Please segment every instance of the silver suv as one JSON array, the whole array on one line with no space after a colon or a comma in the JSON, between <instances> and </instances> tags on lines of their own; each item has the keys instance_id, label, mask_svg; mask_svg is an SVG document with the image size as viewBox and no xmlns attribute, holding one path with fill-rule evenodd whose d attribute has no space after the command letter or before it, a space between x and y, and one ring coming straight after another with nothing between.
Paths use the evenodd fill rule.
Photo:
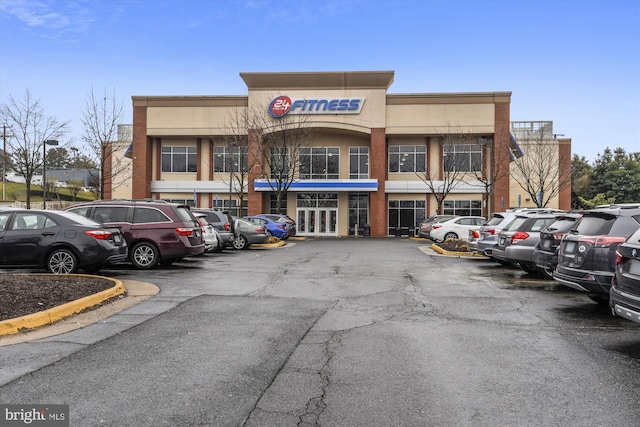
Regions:
<instances>
[{"instance_id":1,"label":"silver suv","mask_svg":"<svg viewBox=\"0 0 640 427\"><path fill-rule=\"evenodd\" d=\"M225 248L233 246L234 237L233 226L234 221L227 211L217 210L219 209L196 208L192 208L193 212L205 214L208 222L214 226Z\"/></svg>"}]
</instances>

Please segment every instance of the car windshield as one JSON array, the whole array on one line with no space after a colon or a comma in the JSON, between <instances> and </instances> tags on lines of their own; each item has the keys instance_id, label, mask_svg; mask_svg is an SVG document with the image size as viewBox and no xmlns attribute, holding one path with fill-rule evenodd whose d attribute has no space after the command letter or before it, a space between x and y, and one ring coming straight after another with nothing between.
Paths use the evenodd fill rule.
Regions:
<instances>
[{"instance_id":1,"label":"car windshield","mask_svg":"<svg viewBox=\"0 0 640 427\"><path fill-rule=\"evenodd\" d=\"M491 226L500 224L505 218L502 216L495 215L497 216L493 216L485 225L489 225Z\"/></svg>"}]
</instances>

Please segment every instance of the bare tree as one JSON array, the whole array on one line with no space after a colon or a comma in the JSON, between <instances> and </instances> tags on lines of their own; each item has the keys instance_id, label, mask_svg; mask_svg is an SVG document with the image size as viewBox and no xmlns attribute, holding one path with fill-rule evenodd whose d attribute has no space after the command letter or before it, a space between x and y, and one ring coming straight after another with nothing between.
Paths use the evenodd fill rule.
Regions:
<instances>
[{"instance_id":1,"label":"bare tree","mask_svg":"<svg viewBox=\"0 0 640 427\"><path fill-rule=\"evenodd\" d=\"M552 122L530 122L532 126L519 129L518 133L525 155L512 161L511 177L538 207L547 207L550 201L559 195L561 191L571 186L571 174L565 172L571 169L571 158L560 156L559 145L553 133Z\"/></svg>"},{"instance_id":2,"label":"bare tree","mask_svg":"<svg viewBox=\"0 0 640 427\"><path fill-rule=\"evenodd\" d=\"M26 202L27 208L31 208L31 183L36 170L40 169L43 165L45 145L45 141L55 140L65 135L68 130L69 122L58 122L54 117L45 115L39 99L34 99L27 88L23 100L17 100L10 96L8 104L1 107L0 112L0 119L9 127L12 138L8 140L8 148L16 171L26 179Z\"/></svg>"},{"instance_id":3,"label":"bare tree","mask_svg":"<svg viewBox=\"0 0 640 427\"><path fill-rule=\"evenodd\" d=\"M501 146L495 143L492 137L483 136L477 139L477 144L482 147L483 166L478 170L472 170L468 175L483 187L484 191L484 204L486 207L486 214L488 218L491 213L490 211L491 205L491 197L494 191L494 184L498 181L510 175L510 168L504 165L510 164L508 160L514 159L520 154L514 154L514 151L509 148Z\"/></svg>"},{"instance_id":4,"label":"bare tree","mask_svg":"<svg viewBox=\"0 0 640 427\"><path fill-rule=\"evenodd\" d=\"M225 120L224 129L223 142L226 155L218 157L214 152L215 170L225 170L229 172L228 178L222 177L228 179L230 192L234 190L239 201L237 215L242 216L242 208L245 195L244 190L245 185L248 181L249 168L248 167L248 134L247 132L249 120L248 110L237 107L235 110L231 110Z\"/></svg>"},{"instance_id":5,"label":"bare tree","mask_svg":"<svg viewBox=\"0 0 640 427\"><path fill-rule=\"evenodd\" d=\"M416 168L416 174L426 185L436 200L437 205L436 214L442 214L444 201L450 192L459 184L466 173L470 171L471 164L469 155L465 155L463 149L465 145L469 146L477 144L477 135L472 134L454 126L448 126L448 132L443 135L435 137L439 145L438 153L442 153L442 162L427 158L427 162L423 172Z\"/></svg>"},{"instance_id":6,"label":"bare tree","mask_svg":"<svg viewBox=\"0 0 640 427\"><path fill-rule=\"evenodd\" d=\"M105 195L105 187L109 186L112 190L127 182L130 170L130 160L114 153L124 153L131 141L131 127L122 125L125 110L124 101L116 101L115 89L110 97L105 90L102 97L98 99L92 87L85 106L82 110L82 121L84 128L82 139L87 143L93 157L94 163L98 165L99 176L93 177L94 171L88 170L92 176L93 180L98 183L97 190L99 199L103 199Z\"/></svg>"},{"instance_id":7,"label":"bare tree","mask_svg":"<svg viewBox=\"0 0 640 427\"><path fill-rule=\"evenodd\" d=\"M261 134L259 143L251 145L255 151L249 153L250 162L249 166L250 170L261 170L260 178L264 179L276 196L276 209L279 214L282 208L282 201L286 199L287 192L291 185L298 179L301 165L299 154L302 147L310 147L317 138L317 132L309 125L309 116L298 114L288 114L276 118L272 117L262 110L249 111L249 130Z\"/></svg>"}]
</instances>

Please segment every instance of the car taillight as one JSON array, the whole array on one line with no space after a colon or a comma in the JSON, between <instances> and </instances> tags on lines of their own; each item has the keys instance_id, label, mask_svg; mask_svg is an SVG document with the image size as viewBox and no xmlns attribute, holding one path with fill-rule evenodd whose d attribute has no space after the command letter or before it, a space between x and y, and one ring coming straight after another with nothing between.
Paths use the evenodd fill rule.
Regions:
<instances>
[{"instance_id":1,"label":"car taillight","mask_svg":"<svg viewBox=\"0 0 640 427\"><path fill-rule=\"evenodd\" d=\"M436 224L432 226L432 230L438 229L439 228L443 226L439 224Z\"/></svg>"},{"instance_id":2,"label":"car taillight","mask_svg":"<svg viewBox=\"0 0 640 427\"><path fill-rule=\"evenodd\" d=\"M283 225L277 225L277 227L284 230L285 226Z\"/></svg>"},{"instance_id":3,"label":"car taillight","mask_svg":"<svg viewBox=\"0 0 640 427\"><path fill-rule=\"evenodd\" d=\"M513 244L515 244L528 238L529 237L528 233L520 231L518 232L517 232L512 235L511 242Z\"/></svg>"},{"instance_id":4,"label":"car taillight","mask_svg":"<svg viewBox=\"0 0 640 427\"><path fill-rule=\"evenodd\" d=\"M473 229L470 233L472 237L472 238L477 239L479 239L480 236L478 231L474 230Z\"/></svg>"},{"instance_id":5,"label":"car taillight","mask_svg":"<svg viewBox=\"0 0 640 427\"><path fill-rule=\"evenodd\" d=\"M111 237L113 233L103 230L87 230L89 231L85 231L85 234L100 240L107 240Z\"/></svg>"},{"instance_id":6,"label":"car taillight","mask_svg":"<svg viewBox=\"0 0 640 427\"><path fill-rule=\"evenodd\" d=\"M554 239L557 243L560 243L562 239L565 234L566 233L555 233L552 235Z\"/></svg>"},{"instance_id":7,"label":"car taillight","mask_svg":"<svg viewBox=\"0 0 640 427\"><path fill-rule=\"evenodd\" d=\"M254 230L258 233L265 233L266 231L267 230L263 227L258 227Z\"/></svg>"},{"instance_id":8,"label":"car taillight","mask_svg":"<svg viewBox=\"0 0 640 427\"><path fill-rule=\"evenodd\" d=\"M488 228L490 229L486 229L483 231L492 235L496 235L495 234L497 230L496 229L492 229Z\"/></svg>"},{"instance_id":9,"label":"car taillight","mask_svg":"<svg viewBox=\"0 0 640 427\"><path fill-rule=\"evenodd\" d=\"M616 252L615 265L617 266L623 263L625 257L623 257L617 250Z\"/></svg>"},{"instance_id":10,"label":"car taillight","mask_svg":"<svg viewBox=\"0 0 640 427\"><path fill-rule=\"evenodd\" d=\"M626 239L625 237L615 236L610 236L605 235L601 236L588 236L582 237L577 241L591 243L594 247L605 248L611 246L615 244L619 244L625 241Z\"/></svg>"},{"instance_id":11,"label":"car taillight","mask_svg":"<svg viewBox=\"0 0 640 427\"><path fill-rule=\"evenodd\" d=\"M229 223L228 222L224 224L224 227L225 231L230 231L231 228Z\"/></svg>"},{"instance_id":12,"label":"car taillight","mask_svg":"<svg viewBox=\"0 0 640 427\"><path fill-rule=\"evenodd\" d=\"M181 227L177 227L176 230L179 235L188 237L193 233L194 229L192 228Z\"/></svg>"}]
</instances>

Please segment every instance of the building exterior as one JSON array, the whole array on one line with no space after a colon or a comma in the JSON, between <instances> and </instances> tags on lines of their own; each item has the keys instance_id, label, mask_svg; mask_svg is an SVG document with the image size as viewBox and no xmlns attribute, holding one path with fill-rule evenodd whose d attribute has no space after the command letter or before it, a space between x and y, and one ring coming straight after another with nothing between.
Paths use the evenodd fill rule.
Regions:
<instances>
[{"instance_id":1,"label":"building exterior","mask_svg":"<svg viewBox=\"0 0 640 427\"><path fill-rule=\"evenodd\" d=\"M131 184L105 191L113 197L150 198L180 201L199 206L229 209L237 215L277 212L277 197L273 190L274 176L273 166L260 150L269 135L279 134L269 130L269 122L278 127L284 120L299 119L315 134L302 144L283 148L293 167L288 188L278 213L286 213L296 220L299 234L309 236L345 236L365 233L374 236L411 234L418 221L437 211L466 215L484 215L514 206L514 188L508 173L511 161L521 155L510 128L511 92L389 94L388 90L393 82L394 71L353 72L240 73L249 90L247 96L133 96L133 142L126 155L132 159ZM456 179L440 206L435 195L449 184L452 176ZM245 117L260 119L261 127ZM556 201L563 206L564 192Z\"/></svg>"}]
</instances>

